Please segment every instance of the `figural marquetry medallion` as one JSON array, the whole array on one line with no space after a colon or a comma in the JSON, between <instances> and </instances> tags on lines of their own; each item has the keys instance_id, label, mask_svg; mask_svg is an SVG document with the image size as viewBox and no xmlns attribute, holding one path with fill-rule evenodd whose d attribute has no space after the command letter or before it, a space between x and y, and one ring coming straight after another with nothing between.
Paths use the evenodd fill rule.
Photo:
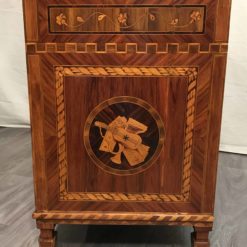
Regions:
<instances>
[{"instance_id":1,"label":"figural marquetry medallion","mask_svg":"<svg viewBox=\"0 0 247 247\"><path fill-rule=\"evenodd\" d=\"M115 97L101 103L90 113L86 121L84 132L84 140L86 149L90 157L96 165L108 172L119 175L128 175L138 173L146 169L153 164L161 152L164 141L164 126L162 120L156 110L149 104L141 99L127 96L120 97Z\"/></svg>"}]
</instances>

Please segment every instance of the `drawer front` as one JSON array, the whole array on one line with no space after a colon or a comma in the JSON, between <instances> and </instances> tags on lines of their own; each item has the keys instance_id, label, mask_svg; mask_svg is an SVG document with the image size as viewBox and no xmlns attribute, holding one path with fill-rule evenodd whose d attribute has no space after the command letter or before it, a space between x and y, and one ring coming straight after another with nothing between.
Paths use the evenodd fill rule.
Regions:
<instances>
[{"instance_id":1,"label":"drawer front","mask_svg":"<svg viewBox=\"0 0 247 247\"><path fill-rule=\"evenodd\" d=\"M58 3L54 0L49 0L45 1L33 1L29 3L30 7L38 10L27 14L26 21L29 28L27 32L27 40L31 41L35 41L43 43L48 42L52 43L61 42L100 43L119 43L124 42L129 43L146 42L197 43L212 43L216 41L226 41L228 36L227 33L229 21L228 20L229 6L224 4L224 0L210 0L160 1L142 1L141 5L139 1L129 1L127 5L125 1L107 1L103 4L99 0L89 1L78 1L80 0L69 1L63 0ZM29 18L33 20L33 23L28 22ZM133 34L137 35L136 38Z\"/></svg>"},{"instance_id":2,"label":"drawer front","mask_svg":"<svg viewBox=\"0 0 247 247\"><path fill-rule=\"evenodd\" d=\"M184 34L189 33L200 34L204 33L206 14L206 5L196 5L192 6L186 5L177 5L173 6L165 5L148 6L142 5L109 6L105 5L103 7L95 6L82 6L84 5L76 7L66 6L48 6L49 30L50 33L75 34L91 33L116 34L122 33L123 34L141 34L139 33L156 34L158 33L163 34L167 33L174 34Z\"/></svg>"}]
</instances>

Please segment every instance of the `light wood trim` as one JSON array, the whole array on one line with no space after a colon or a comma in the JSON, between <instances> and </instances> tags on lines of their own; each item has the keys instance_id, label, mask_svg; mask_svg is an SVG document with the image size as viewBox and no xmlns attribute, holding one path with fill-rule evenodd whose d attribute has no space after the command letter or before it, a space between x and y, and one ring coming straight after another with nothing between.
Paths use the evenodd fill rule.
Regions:
<instances>
[{"instance_id":1,"label":"light wood trim","mask_svg":"<svg viewBox=\"0 0 247 247\"><path fill-rule=\"evenodd\" d=\"M123 45L116 43L104 43L104 49L99 49L98 44L96 43L41 43L28 42L26 45L27 53L30 54L38 53L36 54L51 53L95 53L99 54L110 53L125 54L129 53L146 54L150 53L155 54L180 53L179 54L197 53L200 54L211 54L220 53L226 54L228 49L228 43L209 43L205 48L204 44L198 43L145 43L144 49L140 44L136 43L124 43L124 49L118 45Z\"/></svg>"},{"instance_id":2,"label":"light wood trim","mask_svg":"<svg viewBox=\"0 0 247 247\"><path fill-rule=\"evenodd\" d=\"M94 212L92 211L76 212L46 211L40 212L33 212L33 219L46 220L50 220L48 219L57 220L61 219L64 220L68 219L69 220L102 220L109 221L107 220L122 221L127 221L160 222L205 222L209 223L213 222L214 218L213 214L195 214L181 213L177 213L147 212L149 213L143 212L126 213L116 212Z\"/></svg>"}]
</instances>

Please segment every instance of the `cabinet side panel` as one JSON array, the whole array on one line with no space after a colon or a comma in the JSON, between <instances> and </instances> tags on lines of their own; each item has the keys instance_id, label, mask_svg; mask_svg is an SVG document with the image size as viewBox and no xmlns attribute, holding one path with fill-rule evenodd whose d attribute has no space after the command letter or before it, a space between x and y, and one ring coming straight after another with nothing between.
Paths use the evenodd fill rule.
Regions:
<instances>
[{"instance_id":1,"label":"cabinet side panel","mask_svg":"<svg viewBox=\"0 0 247 247\"><path fill-rule=\"evenodd\" d=\"M43 119L44 115L43 108L43 94L40 82L40 57L36 55L29 55L28 58L28 69L29 91L29 95L31 122L32 129L33 165L34 180L34 184L36 203L36 210L45 210L47 203L47 199L46 168L45 156L44 135L44 128Z\"/></svg>"},{"instance_id":2,"label":"cabinet side panel","mask_svg":"<svg viewBox=\"0 0 247 247\"><path fill-rule=\"evenodd\" d=\"M27 42L34 41L38 42L38 30L37 11L37 0L23 0L24 21L25 23L25 34L26 40Z\"/></svg>"},{"instance_id":3,"label":"cabinet side panel","mask_svg":"<svg viewBox=\"0 0 247 247\"><path fill-rule=\"evenodd\" d=\"M207 162L204 178L204 190L202 194L204 195L203 199L202 210L204 212L209 212L209 213L213 212L214 204L215 193L218 155L220 136L221 121L223 100L224 88L225 75L226 67L226 56L215 56L214 61L212 82L211 93L210 117L209 128L208 147Z\"/></svg>"}]
</instances>

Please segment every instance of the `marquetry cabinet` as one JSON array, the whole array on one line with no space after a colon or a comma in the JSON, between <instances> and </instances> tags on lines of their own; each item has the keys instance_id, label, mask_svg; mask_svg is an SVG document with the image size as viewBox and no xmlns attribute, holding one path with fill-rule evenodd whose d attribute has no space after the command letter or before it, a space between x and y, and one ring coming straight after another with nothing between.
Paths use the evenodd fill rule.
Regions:
<instances>
[{"instance_id":1,"label":"marquetry cabinet","mask_svg":"<svg viewBox=\"0 0 247 247\"><path fill-rule=\"evenodd\" d=\"M194 226L195 231L193 245L198 247L209 246L208 233L212 228L218 151L223 93L226 63L230 8L230 0L131 0L127 1L113 0L24 0L24 13L32 134L34 182L36 205L36 209L33 215L41 232L39 241L41 247L51 247L55 245L55 224L151 224L184 225Z\"/></svg>"}]
</instances>

